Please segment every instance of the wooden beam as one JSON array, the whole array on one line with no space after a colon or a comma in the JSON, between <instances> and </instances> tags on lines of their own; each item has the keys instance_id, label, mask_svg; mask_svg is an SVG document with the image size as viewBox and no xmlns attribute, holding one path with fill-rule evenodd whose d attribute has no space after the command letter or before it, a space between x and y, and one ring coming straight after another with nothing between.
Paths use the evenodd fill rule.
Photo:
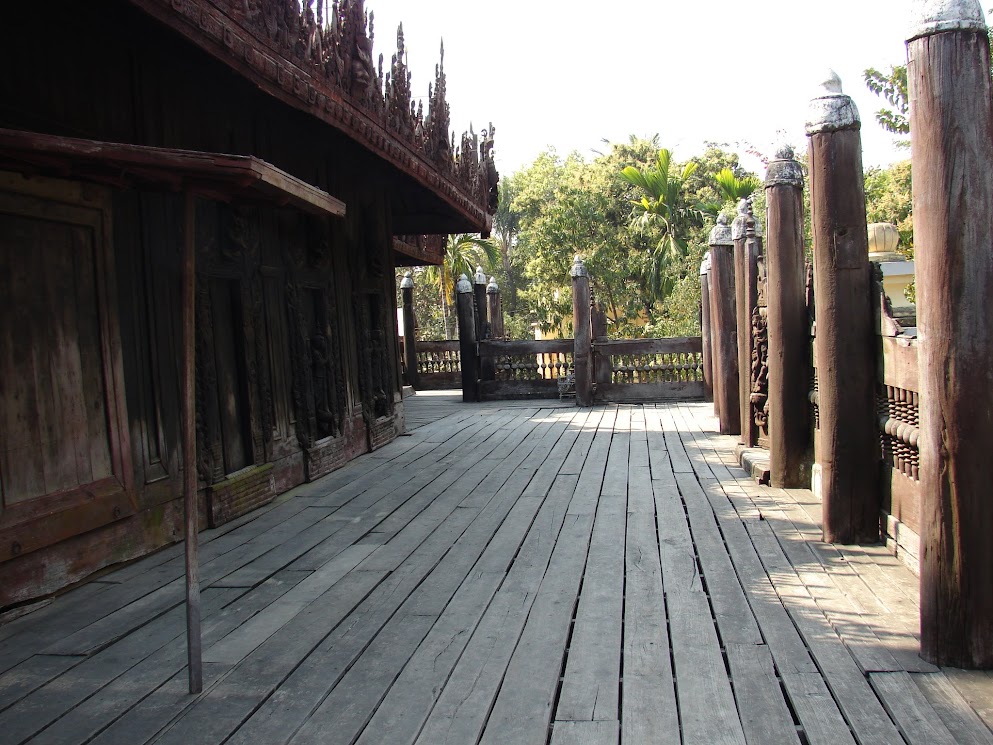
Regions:
<instances>
[{"instance_id":1,"label":"wooden beam","mask_svg":"<svg viewBox=\"0 0 993 745\"><path fill-rule=\"evenodd\" d=\"M740 434L737 337L735 310L735 288L733 246L730 227L726 216L722 215L718 219L718 224L712 231L709 239L711 260L710 283L712 346L714 370L714 391L716 412L719 418L721 434Z\"/></svg>"},{"instance_id":2,"label":"wooden beam","mask_svg":"<svg viewBox=\"0 0 993 745\"><path fill-rule=\"evenodd\" d=\"M804 464L809 444L808 394L809 390L807 348L809 344L805 298L805 279L803 233L804 220L802 199L803 173L790 148L784 146L770 164L765 183L767 211L766 263L768 283L767 294L768 321L770 480L771 486L779 488L805 488Z\"/></svg>"},{"instance_id":3,"label":"wooden beam","mask_svg":"<svg viewBox=\"0 0 993 745\"><path fill-rule=\"evenodd\" d=\"M346 204L326 192L256 157L106 142L5 129L0 129L0 167L49 174L59 177L110 183L119 188L136 185L168 189L185 188L213 199L251 201L289 205L319 216L345 216Z\"/></svg>"},{"instance_id":4,"label":"wooden beam","mask_svg":"<svg viewBox=\"0 0 993 745\"><path fill-rule=\"evenodd\" d=\"M709 274L709 252L701 265L700 275L701 287L701 323L704 390L705 399L713 402L713 374L710 311Z\"/></svg>"},{"instance_id":5,"label":"wooden beam","mask_svg":"<svg viewBox=\"0 0 993 745\"><path fill-rule=\"evenodd\" d=\"M859 115L852 98L842 93L840 80L834 73L825 81L823 94L812 101L807 126L809 142L816 319L816 345L819 423L815 457L820 470L824 541L840 543L876 543L879 539L878 443L874 415L873 314L870 299L870 276Z\"/></svg>"},{"instance_id":6,"label":"wooden beam","mask_svg":"<svg viewBox=\"0 0 993 745\"><path fill-rule=\"evenodd\" d=\"M580 406L591 406L593 402L592 373L591 367L592 335L590 300L590 288L588 272L580 257L577 255L571 270L573 289L574 359L574 370L576 390L576 403Z\"/></svg>"},{"instance_id":7,"label":"wooden beam","mask_svg":"<svg viewBox=\"0 0 993 745\"><path fill-rule=\"evenodd\" d=\"M907 45L914 179L913 187L920 352L921 615L921 653L930 663L958 667L993 668L993 502L989 494L993 473L990 445L993 440L993 410L990 405L990 377L993 364L993 238L990 207L993 202L993 118L988 41L983 11L978 0L915 2L915 28Z\"/></svg>"},{"instance_id":8,"label":"wooden beam","mask_svg":"<svg viewBox=\"0 0 993 745\"><path fill-rule=\"evenodd\" d=\"M198 519L195 408L195 357L196 339L195 316L196 255L195 236L195 196L190 190L185 194L184 237L182 272L182 357L181 378L184 517L188 675L190 693L199 693L202 689L201 617L198 550Z\"/></svg>"}]
</instances>

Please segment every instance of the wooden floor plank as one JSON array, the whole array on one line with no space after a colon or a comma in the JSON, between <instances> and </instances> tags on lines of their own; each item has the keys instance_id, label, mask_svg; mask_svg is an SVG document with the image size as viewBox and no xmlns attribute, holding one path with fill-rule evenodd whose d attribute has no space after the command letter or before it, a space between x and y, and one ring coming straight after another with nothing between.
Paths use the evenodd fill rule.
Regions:
<instances>
[{"instance_id":1,"label":"wooden floor plank","mask_svg":"<svg viewBox=\"0 0 993 745\"><path fill-rule=\"evenodd\" d=\"M921 690L957 743L967 745L993 745L993 733L943 673L913 674L913 680Z\"/></svg>"},{"instance_id":2,"label":"wooden floor plank","mask_svg":"<svg viewBox=\"0 0 993 745\"><path fill-rule=\"evenodd\" d=\"M529 615L553 552L565 543L588 536L585 518L573 516L567 520L566 513L578 480L577 475L562 475L556 479L501 587L481 621L428 716L416 742L422 745L462 745L476 742L481 734L511 658Z\"/></svg>"},{"instance_id":3,"label":"wooden floor plank","mask_svg":"<svg viewBox=\"0 0 993 745\"><path fill-rule=\"evenodd\" d=\"M748 745L762 745L773 743L780 745L800 745L799 737L774 669L772 656L767 646L752 644L728 644L727 653L737 706Z\"/></svg>"},{"instance_id":4,"label":"wooden floor plank","mask_svg":"<svg viewBox=\"0 0 993 745\"><path fill-rule=\"evenodd\" d=\"M870 674L872 685L908 743L912 745L954 745L957 741L944 725L937 713L907 672L884 672Z\"/></svg>"},{"instance_id":5,"label":"wooden floor plank","mask_svg":"<svg viewBox=\"0 0 993 745\"><path fill-rule=\"evenodd\" d=\"M628 743L648 743L654 741L678 741L679 722L669 641L650 468L646 465L631 467L625 559L624 670L621 706L622 741Z\"/></svg>"},{"instance_id":6,"label":"wooden floor plank","mask_svg":"<svg viewBox=\"0 0 993 745\"><path fill-rule=\"evenodd\" d=\"M619 745L619 721L599 720L597 721L555 721L550 745Z\"/></svg>"},{"instance_id":7,"label":"wooden floor plank","mask_svg":"<svg viewBox=\"0 0 993 745\"><path fill-rule=\"evenodd\" d=\"M624 547L627 504L627 480L629 437L623 433L615 433L609 449L604 480L586 564L584 578L558 704L555 713L556 721L618 720L623 610L623 595L618 590L624 583Z\"/></svg>"}]
</instances>

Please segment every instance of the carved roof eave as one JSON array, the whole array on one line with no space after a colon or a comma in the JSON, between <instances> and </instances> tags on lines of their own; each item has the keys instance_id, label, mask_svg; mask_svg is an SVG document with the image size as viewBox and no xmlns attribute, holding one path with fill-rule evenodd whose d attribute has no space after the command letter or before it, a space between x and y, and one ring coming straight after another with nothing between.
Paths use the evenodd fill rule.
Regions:
<instances>
[{"instance_id":1,"label":"carved roof eave","mask_svg":"<svg viewBox=\"0 0 993 745\"><path fill-rule=\"evenodd\" d=\"M255 84L264 91L287 104L306 112L334 127L434 193L481 233L488 234L492 227L492 216L435 167L372 119L362 110L308 72L281 55L268 40L261 39L233 18L229 17L205 0L129 0L133 4L168 26ZM464 224L458 221L452 230L465 230Z\"/></svg>"}]
</instances>

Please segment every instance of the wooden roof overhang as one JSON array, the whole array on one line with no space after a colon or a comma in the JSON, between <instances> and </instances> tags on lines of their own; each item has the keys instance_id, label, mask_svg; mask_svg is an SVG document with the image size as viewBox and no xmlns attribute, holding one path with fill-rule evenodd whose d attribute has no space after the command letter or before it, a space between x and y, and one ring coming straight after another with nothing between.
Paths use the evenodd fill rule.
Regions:
<instances>
[{"instance_id":1,"label":"wooden roof overhang","mask_svg":"<svg viewBox=\"0 0 993 745\"><path fill-rule=\"evenodd\" d=\"M0 169L93 182L120 188L140 186L177 191L191 191L199 196L225 202L252 203L294 207L317 216L344 216L347 208L342 201L262 160L254 157L113 143L4 129L0 129Z\"/></svg>"},{"instance_id":2,"label":"wooden roof overhang","mask_svg":"<svg viewBox=\"0 0 993 745\"><path fill-rule=\"evenodd\" d=\"M330 125L394 168L414 189L405 189L394 202L394 229L399 234L443 234L476 231L488 236L492 228L493 218L484 196L470 194L458 181L454 172L447 173L405 138L390 130L377 112L361 105L350 95L334 85L315 67L301 60L289 59L277 41L254 30L245 12L250 6L234 0L127 0L151 17L172 29L269 95ZM264 6L282 6L288 0L265 0Z\"/></svg>"}]
</instances>

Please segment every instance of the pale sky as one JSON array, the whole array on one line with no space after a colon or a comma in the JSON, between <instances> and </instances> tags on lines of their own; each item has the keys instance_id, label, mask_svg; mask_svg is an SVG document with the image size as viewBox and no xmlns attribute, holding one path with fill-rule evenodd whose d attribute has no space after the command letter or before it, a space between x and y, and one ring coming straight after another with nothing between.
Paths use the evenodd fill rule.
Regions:
<instances>
[{"instance_id":1,"label":"pale sky","mask_svg":"<svg viewBox=\"0 0 993 745\"><path fill-rule=\"evenodd\" d=\"M883 165L909 156L876 123L873 115L883 102L864 88L862 69L905 63L905 42L911 0L834 0L814 3L807 0L744 0L569 2L562 0L500 0L484 4L471 0L366 0L366 8L375 13L375 55L383 54L388 69L398 23L403 22L414 96L426 96L443 37L452 129L459 135L472 123L477 133L492 121L496 127L497 169L506 176L531 162L550 144L563 156L575 149L587 157L604 148L602 141L626 141L629 135L660 135L660 142L683 161L702 151L704 141L750 144L768 156L782 140L805 148L804 119L807 106L830 67L836 70L862 113L864 165ZM758 161L742 159L746 166L760 172Z\"/></svg>"}]
</instances>

